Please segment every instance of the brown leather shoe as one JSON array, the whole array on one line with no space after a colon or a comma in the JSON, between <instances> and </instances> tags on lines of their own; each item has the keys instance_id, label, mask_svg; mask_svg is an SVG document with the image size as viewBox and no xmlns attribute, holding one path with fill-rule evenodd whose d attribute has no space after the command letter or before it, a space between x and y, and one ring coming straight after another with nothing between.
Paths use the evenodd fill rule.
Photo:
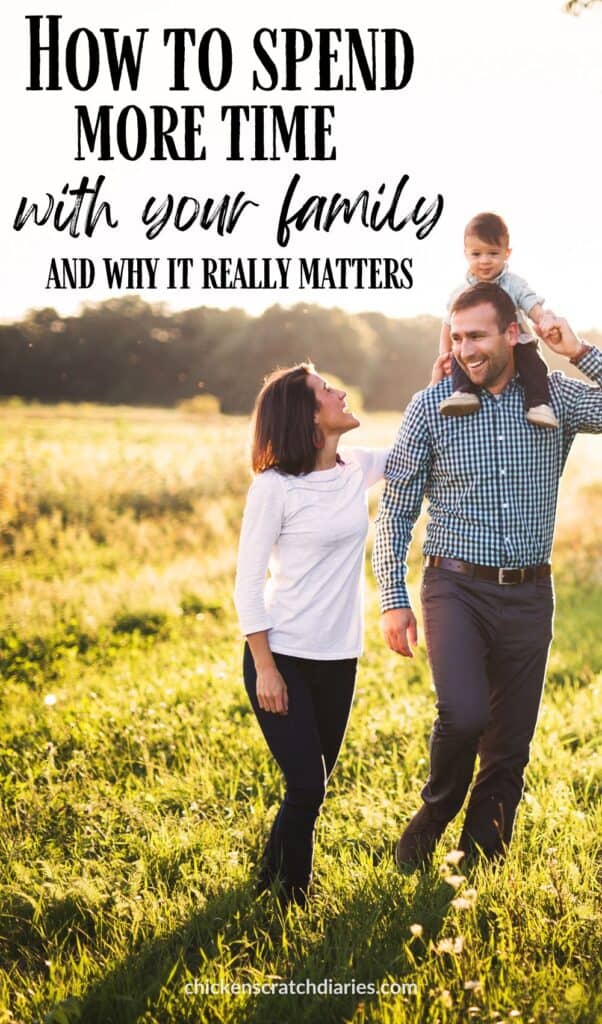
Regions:
<instances>
[{"instance_id":1,"label":"brown leather shoe","mask_svg":"<svg viewBox=\"0 0 602 1024\"><path fill-rule=\"evenodd\" d=\"M423 866L429 863L438 841L446 828L447 822L434 819L432 813L428 805L424 804L411 820L398 841L395 850L395 859L397 866L400 870L415 868Z\"/></svg>"}]
</instances>

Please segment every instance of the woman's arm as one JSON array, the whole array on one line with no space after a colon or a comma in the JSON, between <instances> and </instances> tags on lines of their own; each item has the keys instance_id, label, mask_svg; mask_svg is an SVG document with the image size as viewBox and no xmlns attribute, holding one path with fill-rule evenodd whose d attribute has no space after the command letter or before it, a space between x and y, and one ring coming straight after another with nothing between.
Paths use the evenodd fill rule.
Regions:
<instances>
[{"instance_id":1,"label":"woman's arm","mask_svg":"<svg viewBox=\"0 0 602 1024\"><path fill-rule=\"evenodd\" d=\"M271 628L272 624L264 597L266 574L272 550L281 531L284 508L284 493L282 484L276 473L268 471L255 477L248 493L242 522L238 552L234 598L242 633L246 635Z\"/></svg>"},{"instance_id":2,"label":"woman's arm","mask_svg":"<svg viewBox=\"0 0 602 1024\"><path fill-rule=\"evenodd\" d=\"M268 631L261 631L247 635L247 640L253 659L257 675L256 691L259 706L265 711L282 714L288 714L288 694L286 685L275 663L268 641Z\"/></svg>"},{"instance_id":3,"label":"woman's arm","mask_svg":"<svg viewBox=\"0 0 602 1024\"><path fill-rule=\"evenodd\" d=\"M364 484L365 488L370 488L375 484L384 479L384 472L387 459L392 448L389 447L385 448L342 448L341 453L342 459L349 458L354 459L359 465L362 472Z\"/></svg>"},{"instance_id":4,"label":"woman's arm","mask_svg":"<svg viewBox=\"0 0 602 1024\"><path fill-rule=\"evenodd\" d=\"M246 635L257 673L257 694L259 706L265 710L285 714L287 710L287 698L286 687L276 666L268 641L268 631L271 626L270 616L264 600L265 579L271 551L281 531L284 508L284 494L282 484L276 474L269 472L256 477L249 491L242 523L238 554L234 599L242 632Z\"/></svg>"}]
</instances>

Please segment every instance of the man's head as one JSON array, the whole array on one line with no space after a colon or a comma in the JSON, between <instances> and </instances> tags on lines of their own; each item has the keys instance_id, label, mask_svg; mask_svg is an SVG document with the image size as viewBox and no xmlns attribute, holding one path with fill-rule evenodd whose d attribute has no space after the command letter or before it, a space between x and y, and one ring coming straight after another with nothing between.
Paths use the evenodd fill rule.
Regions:
<instances>
[{"instance_id":1,"label":"man's head","mask_svg":"<svg viewBox=\"0 0 602 1024\"><path fill-rule=\"evenodd\" d=\"M486 388L495 393L502 391L514 373L514 347L518 340L519 333L514 303L505 291L493 283L480 282L459 295L452 304L450 328L453 354L464 371L475 385Z\"/></svg>"},{"instance_id":2,"label":"man's head","mask_svg":"<svg viewBox=\"0 0 602 1024\"><path fill-rule=\"evenodd\" d=\"M480 281L492 281L501 273L511 253L508 228L504 221L499 215L489 212L485 212L477 215L470 220L465 229L464 236L464 251L470 273Z\"/></svg>"}]
</instances>

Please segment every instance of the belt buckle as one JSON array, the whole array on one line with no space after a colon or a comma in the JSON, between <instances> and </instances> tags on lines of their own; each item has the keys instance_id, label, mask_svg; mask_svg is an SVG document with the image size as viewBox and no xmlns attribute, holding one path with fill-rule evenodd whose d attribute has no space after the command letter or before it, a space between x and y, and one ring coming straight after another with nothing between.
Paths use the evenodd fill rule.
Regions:
<instances>
[{"instance_id":1,"label":"belt buckle","mask_svg":"<svg viewBox=\"0 0 602 1024\"><path fill-rule=\"evenodd\" d=\"M511 585L516 585L524 582L525 576L525 569L523 568L500 567L498 570L498 578L497 580L498 584L506 586ZM520 579L513 581L506 581L503 577L504 572L520 572Z\"/></svg>"}]
</instances>

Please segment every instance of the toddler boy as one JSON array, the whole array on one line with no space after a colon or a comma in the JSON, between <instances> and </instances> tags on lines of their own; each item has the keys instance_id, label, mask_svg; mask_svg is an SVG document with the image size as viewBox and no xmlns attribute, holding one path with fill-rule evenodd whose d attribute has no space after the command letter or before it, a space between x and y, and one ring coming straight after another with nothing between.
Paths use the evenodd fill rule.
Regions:
<instances>
[{"instance_id":1,"label":"toddler boy","mask_svg":"<svg viewBox=\"0 0 602 1024\"><path fill-rule=\"evenodd\" d=\"M546 364L539 353L537 340L528 324L527 316L544 332L554 329L556 321L554 314L543 308L543 298L537 295L526 281L508 270L507 261L511 253L508 228L502 218L495 213L487 212L474 216L466 227L464 235L464 250L468 265L465 282L455 289L448 302L448 312L441 329L439 351L441 355L449 353L452 347L450 328L449 310L455 298L468 287L482 281L495 282L507 292L515 304L520 333L515 352L516 368L525 391L526 418L530 423L551 429L558 428L558 422L551 405ZM478 387L472 383L455 358L452 358L452 373L453 393L439 405L441 414L449 416L462 416L477 412L480 407Z\"/></svg>"}]
</instances>

